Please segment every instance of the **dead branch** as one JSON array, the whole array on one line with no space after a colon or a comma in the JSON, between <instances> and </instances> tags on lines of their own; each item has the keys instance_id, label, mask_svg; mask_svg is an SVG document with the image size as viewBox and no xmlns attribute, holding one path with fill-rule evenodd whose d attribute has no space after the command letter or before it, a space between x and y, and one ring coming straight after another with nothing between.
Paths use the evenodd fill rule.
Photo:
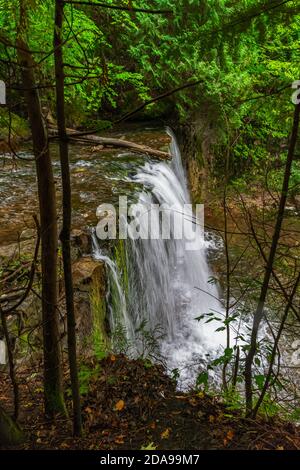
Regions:
<instances>
[{"instance_id":1,"label":"dead branch","mask_svg":"<svg viewBox=\"0 0 300 470\"><path fill-rule=\"evenodd\" d=\"M92 135L85 135L83 138L81 134L72 129L67 129L67 135L69 140L78 143L99 145L116 147L117 148L126 148L136 153L149 155L159 159L165 160L169 160L173 157L170 153L155 149L129 141L124 140L115 138L103 137ZM52 126L49 129L51 135L52 132L52 139L57 139L58 137L57 128Z\"/></svg>"}]
</instances>

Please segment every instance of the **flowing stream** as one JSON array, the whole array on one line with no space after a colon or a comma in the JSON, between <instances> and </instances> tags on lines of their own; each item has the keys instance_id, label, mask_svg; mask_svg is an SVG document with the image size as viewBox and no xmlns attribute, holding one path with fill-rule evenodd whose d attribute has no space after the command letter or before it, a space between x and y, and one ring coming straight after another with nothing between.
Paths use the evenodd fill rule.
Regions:
<instances>
[{"instance_id":1,"label":"flowing stream","mask_svg":"<svg viewBox=\"0 0 300 470\"><path fill-rule=\"evenodd\" d=\"M179 386L185 387L194 383L199 370L206 369L206 364L219 355L225 343L224 331L216 332L224 324L214 321L208 323L195 321L201 314L218 311L220 320L225 318L218 286L212 282L212 273L209 267L209 260L218 278L223 279L225 260L222 238L214 235L215 231L205 233L204 239L190 208L182 206L190 202L188 186L175 136L168 130L169 137L160 127L144 127L129 125L112 134L115 138L122 138L163 150L171 138L171 151L173 158L171 162L158 162L145 155L139 155L113 149L98 150L79 145L70 145L70 161L73 215L72 220L73 229L78 231L97 224L96 208L99 203L113 203L116 207L120 196L127 195L129 203L138 202L145 207L138 219L142 230L146 229L147 223L146 215L151 203L172 206L176 226L171 235L171 239L142 239L100 243L94 235L94 256L101 259L106 263L109 276L109 288L107 301L113 341L117 350L127 347L130 355L146 355L158 360L163 359L169 370L179 369L180 375ZM36 174L30 144L20 151L20 161L9 154L1 154L0 197L0 261L6 262L21 251L21 256L31 257L34 249L35 228L32 216L38 212ZM291 329L287 335L283 335L281 343L281 366L285 374L299 384L299 343L296 329ZM255 299L245 304L236 301L240 296L240 291L232 291L232 304L239 315L236 325L231 323L231 348L237 340L240 345L244 342L237 335L237 330L247 338L249 332L246 321L256 307ZM285 241L296 251L298 247L293 234L299 232L299 217L289 211L284 221ZM50 145L57 192L59 225L62 221L60 164L57 144ZM238 234L231 234L230 245L232 263L238 262L247 245L247 240ZM239 263L239 277L254 278L263 266L262 261L258 259L250 266L246 256L246 262ZM217 208L207 209L206 214L206 225L223 230L223 218ZM7 360L3 338L0 337L0 364ZM182 239L175 239L176 227L181 227L184 220L186 230ZM260 333L261 338L274 339L264 324ZM187 251L187 243L195 233L195 251ZM266 207L266 215L271 223L274 217L274 209ZM243 228L243 219L236 209L237 224ZM219 373L216 369L214 380L219 381ZM158 230L159 224L154 220L154 229ZM257 373L261 375L261 368L257 366ZM236 232L233 221L231 231ZM210 379L214 376L211 370Z\"/></svg>"},{"instance_id":2,"label":"flowing stream","mask_svg":"<svg viewBox=\"0 0 300 470\"><path fill-rule=\"evenodd\" d=\"M94 234L94 256L104 261L109 267L112 286L110 306L110 320L112 329L116 326L117 318L121 319L128 338L132 343L139 354L145 346L145 341L141 339L141 324L152 336L151 344L157 346L169 370L179 369L181 385L186 386L192 383L200 367L225 344L224 333L214 331L221 324L212 320L208 323L194 319L200 315L211 312L223 314L217 285L211 281L212 276L207 259L207 251L213 242L206 240L196 219L191 211L189 191L179 149L174 134L167 130L172 139L170 149L173 158L171 162L148 162L130 178L143 188L137 195L138 202L146 209L137 216L141 234L147 228L149 207L153 204L166 205L172 208L171 238L165 240L161 235L154 239L134 239L129 237L125 242L126 256L127 285L124 289L124 281L115 261L103 254ZM176 229L184 225L183 237L177 239ZM187 249L192 238L193 250ZM159 234L159 227L154 227L154 232ZM158 218L154 218L152 223L157 223Z\"/></svg>"}]
</instances>

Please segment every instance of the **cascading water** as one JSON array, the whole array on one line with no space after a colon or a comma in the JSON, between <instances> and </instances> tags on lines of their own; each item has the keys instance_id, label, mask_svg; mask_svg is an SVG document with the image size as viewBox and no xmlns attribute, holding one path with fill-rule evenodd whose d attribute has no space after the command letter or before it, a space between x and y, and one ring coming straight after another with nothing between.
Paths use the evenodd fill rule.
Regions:
<instances>
[{"instance_id":1,"label":"cascading water","mask_svg":"<svg viewBox=\"0 0 300 470\"><path fill-rule=\"evenodd\" d=\"M207 361L209 355L215 355L216 351L225 343L224 333L215 331L220 324L213 321L208 323L198 322L195 318L210 312L222 312L217 286L210 281L211 275L207 260L207 252L208 242L205 242L200 228L188 205L190 201L187 183L178 146L174 134L168 130L171 140L171 151L173 158L171 162L148 163L131 178L142 185L144 190L138 194L139 204L146 209L137 216L141 234L147 230L149 208L154 204L164 205L172 208L171 239L164 239L160 236L156 239L134 239L130 237L126 241L128 282L126 299L122 289L116 264L109 258L102 256L95 243L95 253L109 265L117 293L117 300L119 312L111 311L111 324L113 328L115 315L122 318L128 337L138 349L138 340L135 332L144 321L151 332L159 326L165 337L160 340L160 352L170 370L177 368L181 374L181 381L185 386L193 379L200 364ZM176 239L176 227L185 226L183 237ZM193 238L193 250L187 249L188 243ZM151 224L159 223L159 217L153 217ZM156 234L160 228L151 226Z\"/></svg>"}]
</instances>

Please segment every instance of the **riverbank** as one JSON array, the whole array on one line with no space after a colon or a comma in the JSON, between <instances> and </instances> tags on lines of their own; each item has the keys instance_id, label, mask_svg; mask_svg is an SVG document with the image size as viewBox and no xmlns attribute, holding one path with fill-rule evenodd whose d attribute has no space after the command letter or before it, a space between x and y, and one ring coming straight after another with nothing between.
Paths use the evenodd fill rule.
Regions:
<instances>
[{"instance_id":1,"label":"riverbank","mask_svg":"<svg viewBox=\"0 0 300 470\"><path fill-rule=\"evenodd\" d=\"M300 450L300 429L293 425L273 418L269 420L260 418L255 421L246 420L241 412L225 404L217 397L207 395L200 390L183 393L176 390L176 384L165 372L162 366L152 364L147 361L137 360L130 360L121 355L117 356L111 354L101 361L94 360L81 367L80 379L81 384L84 433L82 438L70 438L71 422L59 416L54 424L47 423L43 416L42 393L42 371L38 368L29 371L25 369L19 372L22 407L20 423L26 434L26 441L16 448L33 450L54 449L116 450L130 449L160 450L215 450L219 449L236 450L246 449L253 450ZM9 411L12 405L9 379L7 377L1 392L1 400ZM66 389L66 398L68 409L71 405L69 389Z\"/></svg>"}]
</instances>

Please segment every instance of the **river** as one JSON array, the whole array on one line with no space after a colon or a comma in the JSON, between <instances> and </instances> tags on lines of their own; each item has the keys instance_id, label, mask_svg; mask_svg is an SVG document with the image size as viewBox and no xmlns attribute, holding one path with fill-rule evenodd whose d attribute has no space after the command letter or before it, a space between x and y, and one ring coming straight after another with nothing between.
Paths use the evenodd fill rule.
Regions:
<instances>
[{"instance_id":1,"label":"river","mask_svg":"<svg viewBox=\"0 0 300 470\"><path fill-rule=\"evenodd\" d=\"M107 264L110 280L109 310L111 330L123 328L130 353L148 355L163 362L171 373L175 371L182 388L193 384L198 372L204 369L210 360L220 354L225 344L224 331L215 332L224 317L222 282L224 278L224 253L221 233L223 226L222 211L208 207L206 211L206 222L209 227L204 238L196 231L197 248L193 251L186 250L186 238L166 240L126 240L123 247L125 253L123 269L119 266L110 249L98 241L94 234L94 256ZM183 219L191 219L190 232L195 230L193 215L182 210L182 205L190 203L189 188L175 136L159 128L150 127L142 130L128 128L114 134L115 137L124 138L159 149L166 150L169 144L173 158L170 163L159 162L146 156L112 149L89 148L73 144L70 148L70 156L73 197L73 228L89 228L93 230L97 224L96 209L102 203L117 204L119 196L127 196L131 202L141 201L147 207L153 203L173 205L176 209L179 225ZM0 177L0 245L2 249L26 235L26 231L33 227L32 214L37 212L37 198L34 162L30 160L30 150L23 149L20 160L13 159L11 155L2 155L2 165ZM234 263L246 249L251 258L255 251L235 229L243 223L238 214L235 221L229 220L229 225L232 232L230 252ZM249 263L249 256L240 265L236 276L242 279L256 279L264 269L261 261ZM57 146L52 144L51 149L59 206L61 197L60 174ZM300 221L295 217L290 217L285 224L287 238L292 236L289 227L294 228ZM208 313L218 317L220 321L200 322L195 318ZM244 314L248 314L253 307L247 302ZM234 339L237 332L232 323ZM232 297L237 297L233 286ZM143 226L144 221L141 217L139 221Z\"/></svg>"}]
</instances>

